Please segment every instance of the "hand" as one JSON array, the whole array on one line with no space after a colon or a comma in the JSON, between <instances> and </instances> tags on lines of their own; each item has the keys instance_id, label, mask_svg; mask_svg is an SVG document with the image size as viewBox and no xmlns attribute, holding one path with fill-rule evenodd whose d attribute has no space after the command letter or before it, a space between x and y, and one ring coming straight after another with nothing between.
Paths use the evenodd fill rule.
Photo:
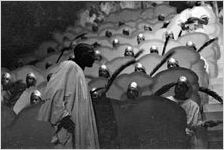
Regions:
<instances>
[{"instance_id":1,"label":"hand","mask_svg":"<svg viewBox=\"0 0 224 150\"><path fill-rule=\"evenodd\" d=\"M193 136L194 135L194 131L188 128L186 128L185 131L188 136Z\"/></svg>"},{"instance_id":2,"label":"hand","mask_svg":"<svg viewBox=\"0 0 224 150\"><path fill-rule=\"evenodd\" d=\"M208 121L206 121L201 125L206 128L208 127L212 127L216 126L222 122L210 120Z\"/></svg>"},{"instance_id":3,"label":"hand","mask_svg":"<svg viewBox=\"0 0 224 150\"><path fill-rule=\"evenodd\" d=\"M58 127L62 127L67 130L69 131L67 132L73 133L75 128L75 124L73 122L70 117L72 116L67 116L63 118L59 123Z\"/></svg>"}]
</instances>

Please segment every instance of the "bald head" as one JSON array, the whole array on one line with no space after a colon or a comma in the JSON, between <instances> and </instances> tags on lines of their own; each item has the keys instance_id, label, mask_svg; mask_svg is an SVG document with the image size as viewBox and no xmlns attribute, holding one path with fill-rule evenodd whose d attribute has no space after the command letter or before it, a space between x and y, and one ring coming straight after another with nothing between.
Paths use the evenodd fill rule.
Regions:
<instances>
[{"instance_id":1,"label":"bald head","mask_svg":"<svg viewBox=\"0 0 224 150\"><path fill-rule=\"evenodd\" d=\"M94 47L91 45L85 43L81 43L77 45L74 50L75 60L75 61L83 70L86 67L92 67L93 64L95 60L95 54Z\"/></svg>"}]
</instances>

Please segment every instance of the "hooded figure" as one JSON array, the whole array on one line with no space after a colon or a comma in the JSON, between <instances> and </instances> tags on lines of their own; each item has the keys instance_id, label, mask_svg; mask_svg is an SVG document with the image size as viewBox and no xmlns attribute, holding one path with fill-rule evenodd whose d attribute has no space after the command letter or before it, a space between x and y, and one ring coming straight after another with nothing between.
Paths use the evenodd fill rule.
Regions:
<instances>
[{"instance_id":1,"label":"hooded figure","mask_svg":"<svg viewBox=\"0 0 224 150\"><path fill-rule=\"evenodd\" d=\"M55 144L55 148L84 149L95 149L99 148L98 137L97 129L95 119L91 98L89 93L88 88L83 71L86 67L92 67L95 59L94 54L95 54L92 46L87 44L79 43L74 50L75 57L75 61L65 61L61 63L57 69L53 74L47 85L44 98L45 102L40 109L38 119L44 121L50 122L52 126L54 126L56 131L51 142Z\"/></svg>"}]
</instances>

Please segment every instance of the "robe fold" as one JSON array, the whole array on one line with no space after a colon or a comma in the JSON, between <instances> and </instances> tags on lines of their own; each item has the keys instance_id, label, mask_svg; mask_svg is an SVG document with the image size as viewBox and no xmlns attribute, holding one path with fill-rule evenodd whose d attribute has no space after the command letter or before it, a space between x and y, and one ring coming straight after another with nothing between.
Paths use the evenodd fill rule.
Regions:
<instances>
[{"instance_id":1,"label":"robe fold","mask_svg":"<svg viewBox=\"0 0 224 150\"><path fill-rule=\"evenodd\" d=\"M31 105L30 98L31 95L34 90L36 90L36 87L32 86L32 87L26 89L22 94L15 104L13 108L13 111L17 114L18 114L25 108Z\"/></svg>"},{"instance_id":2,"label":"robe fold","mask_svg":"<svg viewBox=\"0 0 224 150\"><path fill-rule=\"evenodd\" d=\"M44 98L46 101L40 109L39 113L38 120L47 121L53 125L57 124L60 120L68 114L71 116L71 120L75 123L75 129L73 135L69 133L63 128L56 134L59 139L59 143L63 146L59 148L73 148L82 149L86 148L90 149L99 148L98 135L96 125L95 117L93 109L92 103L88 89L83 71L75 62L71 61L63 61L55 71L47 85L45 92Z\"/></svg>"}]
</instances>

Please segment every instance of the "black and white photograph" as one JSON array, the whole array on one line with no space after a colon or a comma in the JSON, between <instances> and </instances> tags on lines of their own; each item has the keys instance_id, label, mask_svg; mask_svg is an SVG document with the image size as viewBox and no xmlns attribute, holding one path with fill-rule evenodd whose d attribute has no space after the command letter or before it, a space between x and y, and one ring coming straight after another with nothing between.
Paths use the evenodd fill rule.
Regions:
<instances>
[{"instance_id":1,"label":"black and white photograph","mask_svg":"<svg viewBox=\"0 0 224 150\"><path fill-rule=\"evenodd\" d=\"M1 141L0 148L5 149L223 149L223 72L224 60L223 37L223 1L75 1L13 1L1 0Z\"/></svg>"}]
</instances>

